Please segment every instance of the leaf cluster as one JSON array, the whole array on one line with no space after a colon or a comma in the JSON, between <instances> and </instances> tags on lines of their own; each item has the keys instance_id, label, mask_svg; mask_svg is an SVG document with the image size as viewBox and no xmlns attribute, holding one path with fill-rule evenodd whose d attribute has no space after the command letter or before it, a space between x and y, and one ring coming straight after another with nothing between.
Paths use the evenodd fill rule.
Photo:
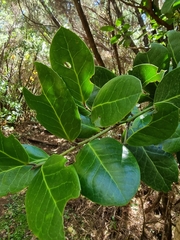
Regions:
<instances>
[{"instance_id":1,"label":"leaf cluster","mask_svg":"<svg viewBox=\"0 0 180 240\"><path fill-rule=\"evenodd\" d=\"M179 138L180 134L179 113L180 84L179 80L180 74L179 64L180 60L178 42L180 33L173 30L168 32L168 45L165 47L157 43L152 44L151 49L147 52L137 54L132 70L125 75L117 76L110 71L102 67L95 66L92 54L86 45L76 34L69 30L61 27L53 38L50 50L50 67L41 63L37 62L35 64L41 86L41 95L34 95L25 87L23 91L26 101L30 108L36 111L38 121L51 133L72 142L73 146L64 153L49 155L41 149L30 145L23 145L12 135L7 138L0 132L0 196L16 192L28 187L26 198L26 208L29 227L39 239L65 239L63 227L63 214L66 204L70 199L78 198L80 194L99 204L106 206L122 206L127 204L137 192L141 181L157 191L167 192L171 189L171 185L178 180L178 168L174 153L180 152ZM120 139L104 135L114 128L121 128L123 132ZM79 150L72 165L67 164L66 156L75 149Z\"/></svg>"}]
</instances>

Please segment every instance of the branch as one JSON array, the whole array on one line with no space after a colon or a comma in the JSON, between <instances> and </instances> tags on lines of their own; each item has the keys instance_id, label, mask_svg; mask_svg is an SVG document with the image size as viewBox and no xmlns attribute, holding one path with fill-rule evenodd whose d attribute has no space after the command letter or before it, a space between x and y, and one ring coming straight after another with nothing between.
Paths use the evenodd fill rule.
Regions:
<instances>
[{"instance_id":1,"label":"branch","mask_svg":"<svg viewBox=\"0 0 180 240\"><path fill-rule=\"evenodd\" d=\"M136 45L132 39L130 35L128 38L130 41L130 47L133 51L136 55L139 51ZM115 0L111 0L112 3L118 17L119 18L123 16L122 11L120 11Z\"/></svg>"},{"instance_id":2,"label":"branch","mask_svg":"<svg viewBox=\"0 0 180 240\"><path fill-rule=\"evenodd\" d=\"M148 47L149 43L148 37L144 22L138 8L135 8L135 11L139 24L141 27L143 35L143 40L145 48L146 47Z\"/></svg>"},{"instance_id":3,"label":"branch","mask_svg":"<svg viewBox=\"0 0 180 240\"><path fill-rule=\"evenodd\" d=\"M45 3L44 0L39 0L42 5L47 13L48 13L51 19L58 28L60 28L60 23L59 22L53 14L49 8Z\"/></svg>"},{"instance_id":4,"label":"branch","mask_svg":"<svg viewBox=\"0 0 180 240\"><path fill-rule=\"evenodd\" d=\"M26 15L25 15L20 3L20 1L18 0L18 3L21 13L24 17L35 25L45 27L52 27L52 25L45 25L41 23L37 22L30 18ZM28 24L30 25L29 21Z\"/></svg>"},{"instance_id":5,"label":"branch","mask_svg":"<svg viewBox=\"0 0 180 240\"><path fill-rule=\"evenodd\" d=\"M163 26L167 28L167 30L172 30L173 28L173 24L169 24L165 21L160 18L159 18L158 14L157 16L153 9L153 5L151 0L149 0L149 4L150 6L148 9L147 7L137 3L138 2L132 1L130 2L132 3L128 2L127 2L123 0L120 1L128 6L130 6L134 8L139 8L143 10L151 16L158 24Z\"/></svg>"},{"instance_id":6,"label":"branch","mask_svg":"<svg viewBox=\"0 0 180 240\"><path fill-rule=\"evenodd\" d=\"M82 23L84 29L88 38L89 42L90 45L97 61L99 65L105 67L105 65L98 51L92 34L86 17L84 13L81 5L80 0L74 0L74 3L77 11Z\"/></svg>"}]
</instances>

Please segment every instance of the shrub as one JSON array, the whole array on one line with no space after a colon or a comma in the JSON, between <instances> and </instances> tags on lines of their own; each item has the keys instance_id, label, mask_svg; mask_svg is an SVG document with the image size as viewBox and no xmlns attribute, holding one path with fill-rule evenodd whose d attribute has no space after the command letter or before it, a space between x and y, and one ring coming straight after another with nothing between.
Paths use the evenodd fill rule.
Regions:
<instances>
[{"instance_id":1,"label":"shrub","mask_svg":"<svg viewBox=\"0 0 180 240\"><path fill-rule=\"evenodd\" d=\"M50 56L51 68L39 62L35 63L42 89L41 95L34 95L25 87L23 91L26 101L30 108L36 111L38 121L50 132L60 138L64 138L72 143L72 147L61 154L54 154L50 156L41 149L30 145L22 144L12 135L6 138L0 132L0 181L1 185L0 195L3 196L9 193L14 193L28 187L25 201L29 227L39 239L64 239L63 220L63 214L66 203L71 199L78 198L80 194L99 204L107 206L122 206L127 204L137 192L141 181L157 191L168 192L171 188L172 183L178 181L178 166L174 154L180 150L179 140L180 132L179 118L180 96L180 78L179 32L173 31L168 32L168 47L163 46L157 43L152 44L151 49L147 52L138 54L135 59L133 69L125 75L116 76L109 70L94 65L93 57L90 51L81 39L71 31L61 27L53 38L50 50ZM73 164L67 164L67 155L74 150L78 151ZM108 132L117 129L121 129L121 135L106 137Z\"/></svg>"}]
</instances>

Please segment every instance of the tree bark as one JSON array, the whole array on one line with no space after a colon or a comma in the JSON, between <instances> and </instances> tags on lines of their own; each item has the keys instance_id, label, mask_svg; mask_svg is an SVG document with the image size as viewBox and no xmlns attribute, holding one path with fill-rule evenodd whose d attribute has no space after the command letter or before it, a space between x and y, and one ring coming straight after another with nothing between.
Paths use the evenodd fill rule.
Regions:
<instances>
[{"instance_id":1,"label":"tree bark","mask_svg":"<svg viewBox=\"0 0 180 240\"><path fill-rule=\"evenodd\" d=\"M82 8L80 0L74 0L74 3L77 11L82 23L83 27L85 31L91 48L97 61L99 65L105 67L105 65L102 59L100 54L99 53L97 48L92 34L86 17Z\"/></svg>"},{"instance_id":2,"label":"tree bark","mask_svg":"<svg viewBox=\"0 0 180 240\"><path fill-rule=\"evenodd\" d=\"M144 22L142 18L138 8L136 8L135 11L139 24L140 25L144 36L143 37L144 46L147 47L149 46L149 42L147 33Z\"/></svg>"},{"instance_id":3,"label":"tree bark","mask_svg":"<svg viewBox=\"0 0 180 240\"><path fill-rule=\"evenodd\" d=\"M172 30L173 28L173 24L170 24L163 20L164 19L159 18L159 16L154 12L153 5L153 0L149 0L149 6L151 7L146 8L148 7L141 5L143 4L138 4L137 2L131 1L133 2L128 2L124 0L122 0L120 1L128 6L130 6L134 8L138 8L143 10L151 16L158 24L167 28L167 30Z\"/></svg>"}]
</instances>

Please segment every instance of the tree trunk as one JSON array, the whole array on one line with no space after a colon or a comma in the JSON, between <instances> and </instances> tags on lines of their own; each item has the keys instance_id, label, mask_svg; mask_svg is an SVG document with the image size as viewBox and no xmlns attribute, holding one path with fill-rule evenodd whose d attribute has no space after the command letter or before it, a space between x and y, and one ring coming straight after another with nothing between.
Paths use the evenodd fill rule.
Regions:
<instances>
[{"instance_id":1,"label":"tree trunk","mask_svg":"<svg viewBox=\"0 0 180 240\"><path fill-rule=\"evenodd\" d=\"M82 23L84 29L88 38L89 43L92 50L99 65L105 67L105 65L98 51L92 34L86 17L82 8L80 0L74 0L74 3L77 11Z\"/></svg>"}]
</instances>

